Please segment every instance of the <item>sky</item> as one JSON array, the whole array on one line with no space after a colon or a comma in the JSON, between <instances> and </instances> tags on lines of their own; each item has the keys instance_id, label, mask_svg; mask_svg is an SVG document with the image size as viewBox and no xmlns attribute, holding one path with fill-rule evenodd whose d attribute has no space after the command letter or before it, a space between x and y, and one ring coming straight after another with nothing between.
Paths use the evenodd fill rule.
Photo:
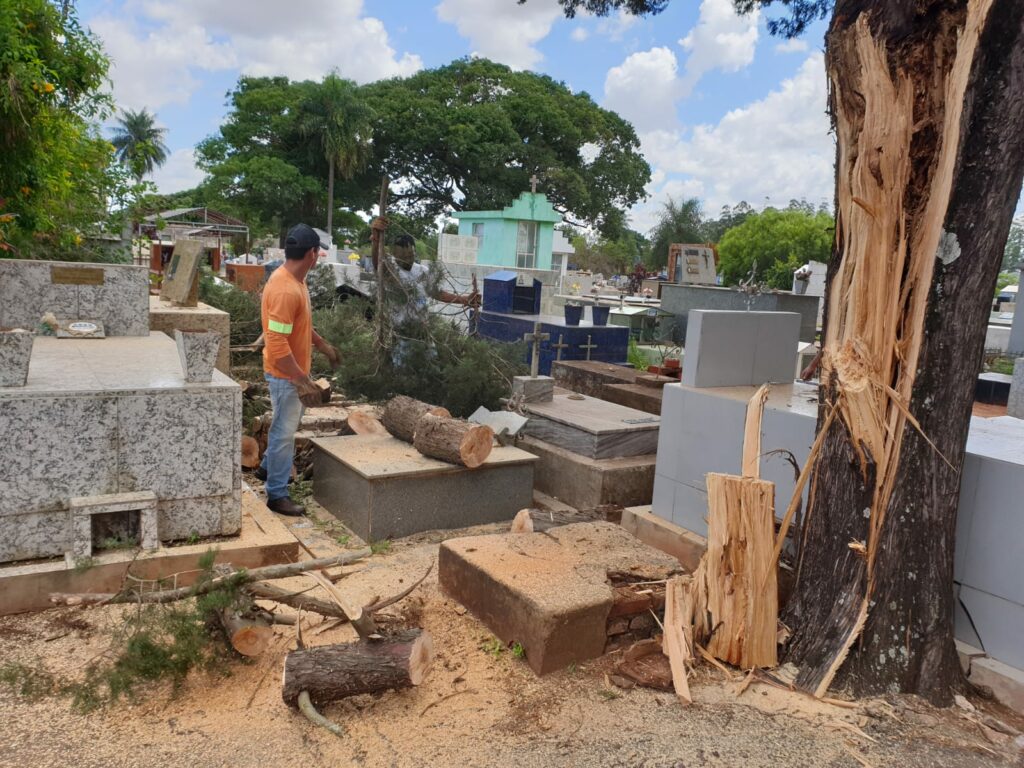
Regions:
<instances>
[{"instance_id":1,"label":"sky","mask_svg":"<svg viewBox=\"0 0 1024 768\"><path fill-rule=\"evenodd\" d=\"M241 75L285 75L295 79L318 79L332 70L359 83L409 74L467 56L483 56L513 67L545 73L624 116L634 124L653 172L646 199L629 213L632 227L647 232L667 198L700 197L709 216L743 199L757 209L802 198L816 205L832 201L834 144L826 114L826 86L822 52L825 23L816 24L801 38L787 41L769 36L764 11L738 17L730 0L673 0L662 14L646 18L621 15L565 19L556 0L399 0L291 0L287 4L265 0L79 0L80 19L101 39L111 60L111 89L119 108L151 110L164 128L171 158L151 177L162 193L191 188L203 178L194 165L193 149L200 140L216 132L226 113L226 96Z\"/></svg>"}]
</instances>

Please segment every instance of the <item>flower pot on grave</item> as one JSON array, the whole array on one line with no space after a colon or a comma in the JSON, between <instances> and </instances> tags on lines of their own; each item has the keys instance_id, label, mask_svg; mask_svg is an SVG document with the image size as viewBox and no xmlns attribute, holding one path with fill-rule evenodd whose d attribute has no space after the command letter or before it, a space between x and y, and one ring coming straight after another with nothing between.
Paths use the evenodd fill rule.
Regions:
<instances>
[{"instance_id":1,"label":"flower pot on grave","mask_svg":"<svg viewBox=\"0 0 1024 768\"><path fill-rule=\"evenodd\" d=\"M187 331L175 330L175 337L185 381L193 383L210 382L217 359L222 335L218 332L212 331Z\"/></svg>"},{"instance_id":2,"label":"flower pot on grave","mask_svg":"<svg viewBox=\"0 0 1024 768\"><path fill-rule=\"evenodd\" d=\"M594 305L591 310L592 322L594 326L604 326L607 324L611 307Z\"/></svg>"},{"instance_id":3,"label":"flower pot on grave","mask_svg":"<svg viewBox=\"0 0 1024 768\"><path fill-rule=\"evenodd\" d=\"M581 321L583 313L583 306L571 305L568 304L564 306L564 312L565 322L567 326L578 326Z\"/></svg>"},{"instance_id":4,"label":"flower pot on grave","mask_svg":"<svg viewBox=\"0 0 1024 768\"><path fill-rule=\"evenodd\" d=\"M0 387L21 387L26 384L34 339L34 333L28 330L20 329L2 328L0 332Z\"/></svg>"},{"instance_id":5,"label":"flower pot on grave","mask_svg":"<svg viewBox=\"0 0 1024 768\"><path fill-rule=\"evenodd\" d=\"M680 359L676 358L667 358L663 360L663 368L668 369L677 369L681 367L681 363Z\"/></svg>"}]
</instances>

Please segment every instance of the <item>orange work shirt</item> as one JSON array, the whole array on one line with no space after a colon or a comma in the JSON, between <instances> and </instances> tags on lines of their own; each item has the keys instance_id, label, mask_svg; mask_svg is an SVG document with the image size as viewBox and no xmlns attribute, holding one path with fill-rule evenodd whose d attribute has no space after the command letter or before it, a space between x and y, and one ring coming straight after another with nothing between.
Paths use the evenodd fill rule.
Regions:
<instances>
[{"instance_id":1,"label":"orange work shirt","mask_svg":"<svg viewBox=\"0 0 1024 768\"><path fill-rule=\"evenodd\" d=\"M308 375L311 367L312 327L310 300L305 282L297 279L286 269L280 267L274 270L263 289L261 308L261 318L265 344L263 351L264 371L278 378L290 378L276 365L279 360L291 353L300 368Z\"/></svg>"}]
</instances>

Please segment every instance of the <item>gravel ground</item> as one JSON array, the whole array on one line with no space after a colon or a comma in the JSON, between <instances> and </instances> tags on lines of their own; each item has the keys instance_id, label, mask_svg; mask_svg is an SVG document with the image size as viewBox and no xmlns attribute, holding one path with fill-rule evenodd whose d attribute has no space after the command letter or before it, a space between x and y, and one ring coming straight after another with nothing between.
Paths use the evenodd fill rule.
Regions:
<instances>
[{"instance_id":1,"label":"gravel ground","mask_svg":"<svg viewBox=\"0 0 1024 768\"><path fill-rule=\"evenodd\" d=\"M137 698L85 716L72 711L66 698L23 699L7 691L0 693L0 766L153 767L210 768L226 766L515 766L619 766L655 768L714 766L956 767L1024 765L1012 740L989 740L957 710L935 710L912 698L866 701L854 709L840 708L755 683L737 698L737 684L712 668L698 669L692 686L695 705L683 708L672 694L640 689L624 691L608 685L609 657L539 678L509 652L495 654L484 648L492 637L477 620L440 594L434 572L414 594L389 610L404 624L424 627L433 635L437 660L425 683L414 690L359 697L325 707L322 713L347 729L343 739L314 726L280 700L282 658L294 644L294 627L279 627L270 651L255 662L233 664L225 675L193 674L178 692L156 685ZM105 649L125 607L109 606L90 609L55 609L38 614L0 618L0 659L42 665L63 679L74 678L92 657ZM340 583L347 593L362 601L397 593L437 558L436 538L425 536L395 544L387 554L373 557ZM307 644L327 644L355 638L347 626L318 633L312 625L305 633ZM1010 717L984 704L996 716Z\"/></svg>"}]
</instances>

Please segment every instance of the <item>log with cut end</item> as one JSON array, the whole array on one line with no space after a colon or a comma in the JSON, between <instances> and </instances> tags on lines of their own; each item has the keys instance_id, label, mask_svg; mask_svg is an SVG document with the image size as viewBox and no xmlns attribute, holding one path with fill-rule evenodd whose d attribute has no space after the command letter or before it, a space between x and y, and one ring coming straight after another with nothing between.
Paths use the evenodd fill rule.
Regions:
<instances>
[{"instance_id":1,"label":"log with cut end","mask_svg":"<svg viewBox=\"0 0 1024 768\"><path fill-rule=\"evenodd\" d=\"M510 531L512 533L530 533L534 531L533 522L530 509L526 508L519 511L513 521Z\"/></svg>"},{"instance_id":2,"label":"log with cut end","mask_svg":"<svg viewBox=\"0 0 1024 768\"><path fill-rule=\"evenodd\" d=\"M391 689L397 690L419 685L430 669L434 655L430 634L420 629L411 629L376 641L366 640L294 651L285 658L282 694L284 701L291 706L297 706L300 694L306 690L313 704L322 704L359 694L378 692Z\"/></svg>"},{"instance_id":3,"label":"log with cut end","mask_svg":"<svg viewBox=\"0 0 1024 768\"><path fill-rule=\"evenodd\" d=\"M320 402L323 404L327 404L331 402L332 394L331 382L325 378L319 378L313 382L315 387L319 390L320 396Z\"/></svg>"},{"instance_id":4,"label":"log with cut end","mask_svg":"<svg viewBox=\"0 0 1024 768\"><path fill-rule=\"evenodd\" d=\"M450 411L442 407L432 405L401 394L391 399L386 405L380 421L392 436L409 443L413 442L417 421L426 413L447 418L451 417Z\"/></svg>"},{"instance_id":5,"label":"log with cut end","mask_svg":"<svg viewBox=\"0 0 1024 768\"><path fill-rule=\"evenodd\" d=\"M494 435L490 427L470 423L465 421L428 414L424 414L417 423L413 445L423 455L472 468L480 467L492 451Z\"/></svg>"},{"instance_id":6,"label":"log with cut end","mask_svg":"<svg viewBox=\"0 0 1024 768\"><path fill-rule=\"evenodd\" d=\"M260 655L267 649L273 636L273 629L264 621L243 616L237 612L226 608L218 614L232 648L240 654L247 657L256 657Z\"/></svg>"},{"instance_id":7,"label":"log with cut end","mask_svg":"<svg viewBox=\"0 0 1024 768\"><path fill-rule=\"evenodd\" d=\"M347 421L348 428L356 435L388 435L388 432L380 421L369 413L364 411L353 411L349 413Z\"/></svg>"}]
</instances>

